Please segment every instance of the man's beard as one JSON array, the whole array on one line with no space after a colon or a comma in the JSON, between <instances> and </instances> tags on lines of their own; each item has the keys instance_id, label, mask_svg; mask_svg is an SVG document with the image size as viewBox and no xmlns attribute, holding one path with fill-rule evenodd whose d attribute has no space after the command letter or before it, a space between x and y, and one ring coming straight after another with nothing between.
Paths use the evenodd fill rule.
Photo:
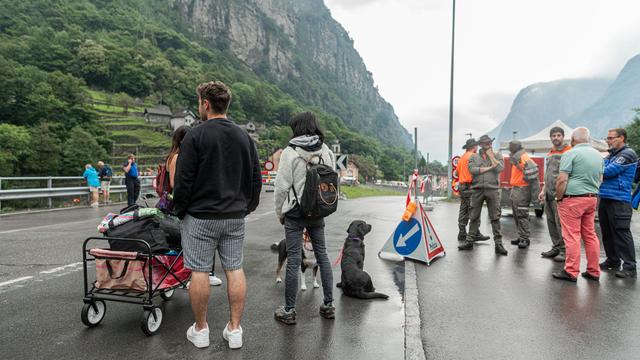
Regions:
<instances>
[{"instance_id":1,"label":"man's beard","mask_svg":"<svg viewBox=\"0 0 640 360\"><path fill-rule=\"evenodd\" d=\"M555 147L559 147L562 146L563 142L564 141L557 140L553 140L552 142Z\"/></svg>"}]
</instances>

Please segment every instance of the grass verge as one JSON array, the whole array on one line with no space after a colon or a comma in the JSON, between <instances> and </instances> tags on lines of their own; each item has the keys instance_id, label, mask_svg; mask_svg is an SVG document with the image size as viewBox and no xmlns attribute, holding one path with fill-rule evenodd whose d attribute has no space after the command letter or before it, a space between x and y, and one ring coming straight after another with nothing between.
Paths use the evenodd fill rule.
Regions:
<instances>
[{"instance_id":1,"label":"grass verge","mask_svg":"<svg viewBox=\"0 0 640 360\"><path fill-rule=\"evenodd\" d=\"M349 199L359 198L363 197L382 196L397 196L406 195L406 191L399 191L391 189L387 189L374 187L364 186L348 186L344 185L339 188L347 197Z\"/></svg>"}]
</instances>

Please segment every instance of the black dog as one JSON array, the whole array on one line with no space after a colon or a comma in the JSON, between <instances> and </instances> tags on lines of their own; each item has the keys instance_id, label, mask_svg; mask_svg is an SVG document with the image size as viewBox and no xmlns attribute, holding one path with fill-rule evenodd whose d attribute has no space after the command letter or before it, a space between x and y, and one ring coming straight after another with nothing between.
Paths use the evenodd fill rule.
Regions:
<instances>
[{"instance_id":1,"label":"black dog","mask_svg":"<svg viewBox=\"0 0 640 360\"><path fill-rule=\"evenodd\" d=\"M307 288L305 278L305 272L308 267L312 267L313 273L313 288L319 288L319 285L317 281L317 274L319 267L315 259L311 244L311 240L306 229L303 232L303 240L301 256L301 263L300 268L301 290L305 291ZM278 252L278 264L276 270L276 282L278 283L282 282L281 273L284 263L287 258L286 242L285 238L279 242L271 245L271 250Z\"/></svg>"},{"instance_id":2,"label":"black dog","mask_svg":"<svg viewBox=\"0 0 640 360\"><path fill-rule=\"evenodd\" d=\"M351 223L347 231L348 236L344 243L341 264L342 273L341 276L341 282L337 284L337 287L342 288L344 294L351 297L362 299L372 299L376 298L389 299L388 295L376 292L369 274L363 270L365 254L364 236L371 231L371 226L365 222L360 220L356 220Z\"/></svg>"}]
</instances>

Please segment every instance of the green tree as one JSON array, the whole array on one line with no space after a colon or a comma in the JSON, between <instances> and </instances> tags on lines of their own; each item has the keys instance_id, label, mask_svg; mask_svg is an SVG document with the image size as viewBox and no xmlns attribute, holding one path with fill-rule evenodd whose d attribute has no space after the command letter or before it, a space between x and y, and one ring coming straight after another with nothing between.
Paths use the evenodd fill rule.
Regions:
<instances>
[{"instance_id":1,"label":"green tree","mask_svg":"<svg viewBox=\"0 0 640 360\"><path fill-rule=\"evenodd\" d=\"M91 85L104 86L108 84L109 68L107 50L101 45L92 40L87 39L78 47L76 59L79 74Z\"/></svg>"},{"instance_id":2,"label":"green tree","mask_svg":"<svg viewBox=\"0 0 640 360\"><path fill-rule=\"evenodd\" d=\"M14 176L21 175L21 168L24 164L24 162L31 152L30 141L31 143L30 133L25 127L8 124L0 124L0 176Z\"/></svg>"},{"instance_id":3,"label":"green tree","mask_svg":"<svg viewBox=\"0 0 640 360\"><path fill-rule=\"evenodd\" d=\"M630 124L626 126L627 134L628 132L628 139L627 141L630 147L634 149L636 153L640 154L640 107L634 111L636 111L636 116L634 120Z\"/></svg>"},{"instance_id":4,"label":"green tree","mask_svg":"<svg viewBox=\"0 0 640 360\"><path fill-rule=\"evenodd\" d=\"M89 164L94 164L98 161L107 157L105 149L100 146L92 134L78 126L70 130L68 139L63 143L63 169L62 173L65 175L76 175L82 173L84 165Z\"/></svg>"},{"instance_id":5,"label":"green tree","mask_svg":"<svg viewBox=\"0 0 640 360\"><path fill-rule=\"evenodd\" d=\"M52 176L59 175L62 165L62 143L54 132L51 124L47 123L43 123L35 127L30 129L30 147L37 150L31 151L26 158L24 166L24 175L39 176Z\"/></svg>"}]
</instances>

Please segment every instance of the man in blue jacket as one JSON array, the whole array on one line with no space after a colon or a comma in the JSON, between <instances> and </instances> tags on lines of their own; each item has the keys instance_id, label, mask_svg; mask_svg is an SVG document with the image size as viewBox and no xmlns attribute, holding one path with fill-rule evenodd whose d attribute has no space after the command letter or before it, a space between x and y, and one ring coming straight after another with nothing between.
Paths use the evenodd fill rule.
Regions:
<instances>
[{"instance_id":1,"label":"man in blue jacket","mask_svg":"<svg viewBox=\"0 0 640 360\"><path fill-rule=\"evenodd\" d=\"M610 148L609 155L604 161L604 168L603 181L599 190L600 203L598 212L604 247L607 259L599 265L604 270L616 270L615 275L620 278L636 278L636 261L634 244L630 228L632 214L631 199L632 185L636 174L638 159L637 155L627 144L627 131L621 128L609 130L606 140ZM622 261L622 270L619 269Z\"/></svg>"}]
</instances>

